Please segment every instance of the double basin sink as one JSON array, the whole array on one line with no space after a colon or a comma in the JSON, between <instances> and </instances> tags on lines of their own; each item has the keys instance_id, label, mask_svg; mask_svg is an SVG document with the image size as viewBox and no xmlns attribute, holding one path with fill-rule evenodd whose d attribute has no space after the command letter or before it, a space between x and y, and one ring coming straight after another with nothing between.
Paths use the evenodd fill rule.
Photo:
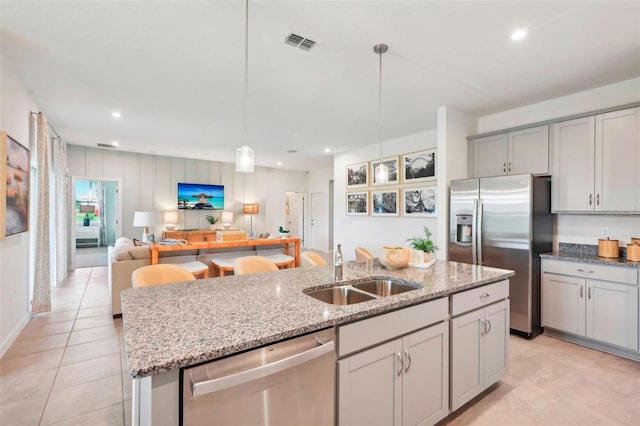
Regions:
<instances>
[{"instance_id":1,"label":"double basin sink","mask_svg":"<svg viewBox=\"0 0 640 426\"><path fill-rule=\"evenodd\" d=\"M420 287L407 284L391 279L373 279L357 283L328 288L306 292L306 294L323 302L336 305L350 305L402 293L420 288Z\"/></svg>"}]
</instances>

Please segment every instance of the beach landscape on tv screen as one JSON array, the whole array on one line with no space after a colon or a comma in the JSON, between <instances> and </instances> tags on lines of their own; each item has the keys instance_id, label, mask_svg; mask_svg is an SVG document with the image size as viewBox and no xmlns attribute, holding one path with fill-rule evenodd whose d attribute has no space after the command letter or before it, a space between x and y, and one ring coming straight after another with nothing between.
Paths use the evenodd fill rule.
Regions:
<instances>
[{"instance_id":1,"label":"beach landscape on tv screen","mask_svg":"<svg viewBox=\"0 0 640 426\"><path fill-rule=\"evenodd\" d=\"M212 210L223 210L224 206L224 185L199 184L183 183L178 183L178 209L189 209Z\"/></svg>"}]
</instances>

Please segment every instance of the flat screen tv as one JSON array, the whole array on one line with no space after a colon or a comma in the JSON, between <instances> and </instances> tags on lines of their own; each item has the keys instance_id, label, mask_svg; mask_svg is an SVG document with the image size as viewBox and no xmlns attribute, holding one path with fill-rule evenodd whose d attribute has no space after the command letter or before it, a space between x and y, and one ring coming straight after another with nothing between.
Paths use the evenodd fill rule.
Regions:
<instances>
[{"instance_id":1,"label":"flat screen tv","mask_svg":"<svg viewBox=\"0 0 640 426\"><path fill-rule=\"evenodd\" d=\"M224 210L224 185L218 185L183 183L178 183L178 209L209 210Z\"/></svg>"}]
</instances>

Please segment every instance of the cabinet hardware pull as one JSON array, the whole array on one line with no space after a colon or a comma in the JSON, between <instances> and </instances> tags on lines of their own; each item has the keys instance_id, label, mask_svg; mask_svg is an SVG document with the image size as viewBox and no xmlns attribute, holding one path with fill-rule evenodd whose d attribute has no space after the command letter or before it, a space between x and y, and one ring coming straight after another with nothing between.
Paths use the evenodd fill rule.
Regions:
<instances>
[{"instance_id":1,"label":"cabinet hardware pull","mask_svg":"<svg viewBox=\"0 0 640 426\"><path fill-rule=\"evenodd\" d=\"M583 296L583 287L584 286L580 285L580 298L584 297Z\"/></svg>"},{"instance_id":2,"label":"cabinet hardware pull","mask_svg":"<svg viewBox=\"0 0 640 426\"><path fill-rule=\"evenodd\" d=\"M404 352L407 359L408 363L404 370L405 374L408 372L411 365L411 359L410 354L408 350L405 350Z\"/></svg>"},{"instance_id":3,"label":"cabinet hardware pull","mask_svg":"<svg viewBox=\"0 0 640 426\"><path fill-rule=\"evenodd\" d=\"M591 287L592 286L588 287L588 299L591 299Z\"/></svg>"},{"instance_id":4,"label":"cabinet hardware pull","mask_svg":"<svg viewBox=\"0 0 640 426\"><path fill-rule=\"evenodd\" d=\"M485 333L485 335L488 335L490 333L491 329L492 328L491 323L489 319L485 319L485 321L488 325L487 330Z\"/></svg>"},{"instance_id":5,"label":"cabinet hardware pull","mask_svg":"<svg viewBox=\"0 0 640 426\"><path fill-rule=\"evenodd\" d=\"M404 365L403 359L400 352L397 352L396 355L400 365L399 365L400 367L397 373L398 377L399 376L402 374L403 368L403 363Z\"/></svg>"},{"instance_id":6,"label":"cabinet hardware pull","mask_svg":"<svg viewBox=\"0 0 640 426\"><path fill-rule=\"evenodd\" d=\"M480 336L483 337L486 333L487 327L486 323L484 319L481 319L479 320L482 325L482 329L480 333L481 333Z\"/></svg>"},{"instance_id":7,"label":"cabinet hardware pull","mask_svg":"<svg viewBox=\"0 0 640 426\"><path fill-rule=\"evenodd\" d=\"M588 197L589 202L589 206L593 205L592 204L592 194L589 194L589 199Z\"/></svg>"},{"instance_id":8,"label":"cabinet hardware pull","mask_svg":"<svg viewBox=\"0 0 640 426\"><path fill-rule=\"evenodd\" d=\"M511 162L509 162L508 165L508 171L511 172Z\"/></svg>"},{"instance_id":9,"label":"cabinet hardware pull","mask_svg":"<svg viewBox=\"0 0 640 426\"><path fill-rule=\"evenodd\" d=\"M506 173L506 163L503 163L503 172Z\"/></svg>"},{"instance_id":10,"label":"cabinet hardware pull","mask_svg":"<svg viewBox=\"0 0 640 426\"><path fill-rule=\"evenodd\" d=\"M490 297L490 294L487 293L479 295L479 298L483 301Z\"/></svg>"},{"instance_id":11,"label":"cabinet hardware pull","mask_svg":"<svg viewBox=\"0 0 640 426\"><path fill-rule=\"evenodd\" d=\"M590 274L595 272L593 270L589 270L589 271L579 268L576 270L579 272L585 273L589 273Z\"/></svg>"},{"instance_id":12,"label":"cabinet hardware pull","mask_svg":"<svg viewBox=\"0 0 640 426\"><path fill-rule=\"evenodd\" d=\"M599 192L596 196L596 205L598 205L599 207L600 203L600 195Z\"/></svg>"}]
</instances>

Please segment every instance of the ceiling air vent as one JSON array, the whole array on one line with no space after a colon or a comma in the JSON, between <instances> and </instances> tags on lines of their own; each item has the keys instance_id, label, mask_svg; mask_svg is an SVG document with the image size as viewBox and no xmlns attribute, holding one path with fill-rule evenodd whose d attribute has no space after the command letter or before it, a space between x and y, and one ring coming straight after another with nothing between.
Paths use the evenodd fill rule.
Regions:
<instances>
[{"instance_id":1,"label":"ceiling air vent","mask_svg":"<svg viewBox=\"0 0 640 426\"><path fill-rule=\"evenodd\" d=\"M117 146L110 144L101 143L97 143L97 146L102 148L117 149Z\"/></svg>"},{"instance_id":2,"label":"ceiling air vent","mask_svg":"<svg viewBox=\"0 0 640 426\"><path fill-rule=\"evenodd\" d=\"M295 34L291 33L286 37L285 42L286 43L296 47L298 47L304 50L308 51L317 43L314 41Z\"/></svg>"}]
</instances>

